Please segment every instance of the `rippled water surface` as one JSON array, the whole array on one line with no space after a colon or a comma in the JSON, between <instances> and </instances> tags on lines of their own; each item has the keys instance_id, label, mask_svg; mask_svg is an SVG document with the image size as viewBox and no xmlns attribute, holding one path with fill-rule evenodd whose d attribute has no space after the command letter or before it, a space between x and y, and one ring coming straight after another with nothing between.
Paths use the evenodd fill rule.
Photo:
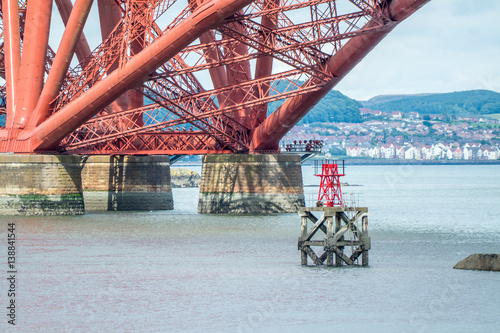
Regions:
<instances>
[{"instance_id":1,"label":"rippled water surface","mask_svg":"<svg viewBox=\"0 0 500 333\"><path fill-rule=\"evenodd\" d=\"M500 273L452 270L455 263L472 253L500 253L500 166L354 166L348 168L344 181L361 186L345 186L344 192L357 193L352 196L370 209L370 231L372 242L369 267L328 268L324 267L301 267L297 239L300 232L300 219L296 214L265 216L209 216L196 214L198 189L174 189L175 210L156 212L95 213L74 217L15 218L1 217L1 234L6 235L7 222L16 222L18 242L17 325L14 331L1 316L0 331L31 332L334 332L342 330L376 332L500 332ZM302 168L306 193L316 193L318 181L311 166ZM7 306L7 281L2 277L0 287L2 309ZM4 258L0 276L6 276L6 240L0 246Z\"/></svg>"}]
</instances>

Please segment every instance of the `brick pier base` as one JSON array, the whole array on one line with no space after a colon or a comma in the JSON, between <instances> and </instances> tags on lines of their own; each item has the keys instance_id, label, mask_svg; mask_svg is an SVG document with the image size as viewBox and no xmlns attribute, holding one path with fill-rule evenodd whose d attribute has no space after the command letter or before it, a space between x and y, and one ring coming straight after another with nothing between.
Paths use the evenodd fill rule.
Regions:
<instances>
[{"instance_id":1,"label":"brick pier base","mask_svg":"<svg viewBox=\"0 0 500 333\"><path fill-rule=\"evenodd\" d=\"M82 159L82 180L86 211L115 211L138 210L173 210L173 203L170 173L170 161L169 156L104 156L90 156Z\"/></svg>"},{"instance_id":2,"label":"brick pier base","mask_svg":"<svg viewBox=\"0 0 500 333\"><path fill-rule=\"evenodd\" d=\"M0 215L79 215L84 214L84 205L80 172L80 156L48 155L9 155L0 155Z\"/></svg>"},{"instance_id":3,"label":"brick pier base","mask_svg":"<svg viewBox=\"0 0 500 333\"><path fill-rule=\"evenodd\" d=\"M255 214L278 213L296 213L300 207L304 207L304 198L300 158L300 155L246 155L208 155L203 158L203 166L201 178L198 212L203 214L220 213L244 213Z\"/></svg>"}]
</instances>

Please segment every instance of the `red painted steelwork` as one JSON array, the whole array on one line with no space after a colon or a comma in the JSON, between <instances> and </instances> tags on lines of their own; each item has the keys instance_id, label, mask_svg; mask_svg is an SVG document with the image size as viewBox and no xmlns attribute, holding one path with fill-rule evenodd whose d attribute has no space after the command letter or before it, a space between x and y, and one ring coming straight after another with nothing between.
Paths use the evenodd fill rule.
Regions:
<instances>
[{"instance_id":1,"label":"red painted steelwork","mask_svg":"<svg viewBox=\"0 0 500 333\"><path fill-rule=\"evenodd\" d=\"M15 115L13 118L13 127L24 128L28 123L42 90L45 68L47 50L50 27L52 0L39 0L35 1L29 1L27 5L26 24L24 35L24 42L19 74L18 91L23 93L17 95Z\"/></svg>"},{"instance_id":2,"label":"red painted steelwork","mask_svg":"<svg viewBox=\"0 0 500 333\"><path fill-rule=\"evenodd\" d=\"M0 45L0 75L5 76L6 86L0 88L0 123L7 122L0 130L0 152L34 153L47 152L90 154L191 154L265 152L278 151L278 141L397 24L425 4L427 0L96 0L99 14L87 20L87 24L100 25L103 42L91 52L83 31L92 0L59 0L55 1L66 29L55 53L48 43L52 0L32 0L24 1L2 0L0 33L6 43ZM274 107L276 101L285 102L267 118L268 109ZM72 69L70 65L74 54L78 59L78 65ZM175 5L182 1L187 6L183 9Z\"/></svg>"},{"instance_id":3,"label":"red painted steelwork","mask_svg":"<svg viewBox=\"0 0 500 333\"><path fill-rule=\"evenodd\" d=\"M2 0L3 19L4 27L4 41L5 73L7 92L7 119L12 120L15 118L15 111L14 106L17 99L17 89L19 74L19 68L21 59L20 38L19 13L18 0ZM12 127L12 123L7 123L7 127Z\"/></svg>"},{"instance_id":4,"label":"red painted steelwork","mask_svg":"<svg viewBox=\"0 0 500 333\"><path fill-rule=\"evenodd\" d=\"M344 173L340 174L338 164L334 161L332 162L327 160L322 163L321 169L321 173L315 175L320 177L320 186L318 196L318 202L322 202L322 204L326 204L326 207L331 207L338 206L343 207L344 205L341 188L340 177L345 175Z\"/></svg>"},{"instance_id":5,"label":"red painted steelwork","mask_svg":"<svg viewBox=\"0 0 500 333\"><path fill-rule=\"evenodd\" d=\"M50 109L61 88L70 65L71 60L74 54L82 32L93 2L93 0L76 0L72 11L67 23L63 36L46 81L32 116L30 124L33 128L37 126L50 116Z\"/></svg>"},{"instance_id":6,"label":"red painted steelwork","mask_svg":"<svg viewBox=\"0 0 500 333\"><path fill-rule=\"evenodd\" d=\"M270 49L274 48L274 40L270 31L274 31L277 27L277 13L270 13L270 14L262 16L261 25L266 29L262 31L261 39L261 43L265 44ZM258 79L268 77L272 74L273 61L273 57L262 52L262 56L257 58L255 73L255 79ZM264 121L267 117L267 111L268 103L263 103L257 107L254 119L251 128L254 129ZM269 96L271 82L268 80L262 90L258 88L255 92L257 98L262 99ZM264 2L264 8L271 10L279 6L279 0L269 0Z\"/></svg>"},{"instance_id":7,"label":"red painted steelwork","mask_svg":"<svg viewBox=\"0 0 500 333\"><path fill-rule=\"evenodd\" d=\"M332 77L319 91L296 97L290 98L256 129L252 138L251 150L255 150L272 149L278 146L280 139L299 121L346 75L399 23L425 4L431 0L395 0L390 3L389 12L390 17L394 20L398 19L400 21L393 21L388 23L382 28L376 31L354 37L327 61L327 67ZM366 26L376 25L375 19L372 19ZM316 79L312 78L305 85L313 83Z\"/></svg>"},{"instance_id":8,"label":"red painted steelwork","mask_svg":"<svg viewBox=\"0 0 500 333\"><path fill-rule=\"evenodd\" d=\"M82 30L75 50L75 54L76 54L79 62L84 69L89 61L88 57L92 53L87 40ZM73 9L73 5L70 0L55 0L58 10L63 21L66 27L67 26L71 13ZM76 9L77 11L80 9Z\"/></svg>"},{"instance_id":9,"label":"red painted steelwork","mask_svg":"<svg viewBox=\"0 0 500 333\"><path fill-rule=\"evenodd\" d=\"M250 2L250 0L222 1L213 1L200 7L193 15L182 21L175 27L156 41L153 45L134 57L119 70L114 71L91 88L84 96L72 101L30 133L19 139L30 139L30 146L31 150L42 149L54 149L59 141L106 106L117 98L131 86L136 85L163 63L167 61L205 31L220 24L229 16Z\"/></svg>"}]
</instances>

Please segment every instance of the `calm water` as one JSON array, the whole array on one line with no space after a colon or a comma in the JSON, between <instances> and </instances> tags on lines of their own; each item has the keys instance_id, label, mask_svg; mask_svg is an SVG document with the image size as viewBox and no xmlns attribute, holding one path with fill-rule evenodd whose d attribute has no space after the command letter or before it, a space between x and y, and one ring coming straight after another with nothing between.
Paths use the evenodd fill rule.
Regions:
<instances>
[{"instance_id":1,"label":"calm water","mask_svg":"<svg viewBox=\"0 0 500 333\"><path fill-rule=\"evenodd\" d=\"M354 166L347 169L346 182L363 186L344 187L344 192L353 192L370 210L370 231L372 239L369 268L302 267L297 249L300 221L296 214L273 216L205 216L196 214L198 189L174 189L175 210L162 212L90 214L78 217L22 218L0 217L2 235L6 235L6 224L15 220L18 240L17 325L15 330L10 329L5 315L1 316L0 331L31 332L334 332L342 330L363 332L500 332L500 273L452 270L453 264L472 253L500 253L500 166ZM6 242L2 241L3 254L0 289L2 308L7 306ZM303 169L305 186L318 183L312 175L312 166ZM316 193L317 187L306 186L305 192Z\"/></svg>"}]
</instances>

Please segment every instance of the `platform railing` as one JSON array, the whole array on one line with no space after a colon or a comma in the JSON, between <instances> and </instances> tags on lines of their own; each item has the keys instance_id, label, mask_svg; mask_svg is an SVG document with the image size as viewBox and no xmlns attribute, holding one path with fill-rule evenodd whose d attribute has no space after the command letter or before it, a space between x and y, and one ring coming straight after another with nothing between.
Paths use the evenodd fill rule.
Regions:
<instances>
[{"instance_id":1,"label":"platform railing","mask_svg":"<svg viewBox=\"0 0 500 333\"><path fill-rule=\"evenodd\" d=\"M342 196L343 203L343 207L363 207L364 202L361 201L359 193L343 193ZM318 193L317 191L313 193L305 193L305 203L306 207L316 207L316 205L318 201ZM325 203L323 203L324 205L325 207Z\"/></svg>"}]
</instances>

